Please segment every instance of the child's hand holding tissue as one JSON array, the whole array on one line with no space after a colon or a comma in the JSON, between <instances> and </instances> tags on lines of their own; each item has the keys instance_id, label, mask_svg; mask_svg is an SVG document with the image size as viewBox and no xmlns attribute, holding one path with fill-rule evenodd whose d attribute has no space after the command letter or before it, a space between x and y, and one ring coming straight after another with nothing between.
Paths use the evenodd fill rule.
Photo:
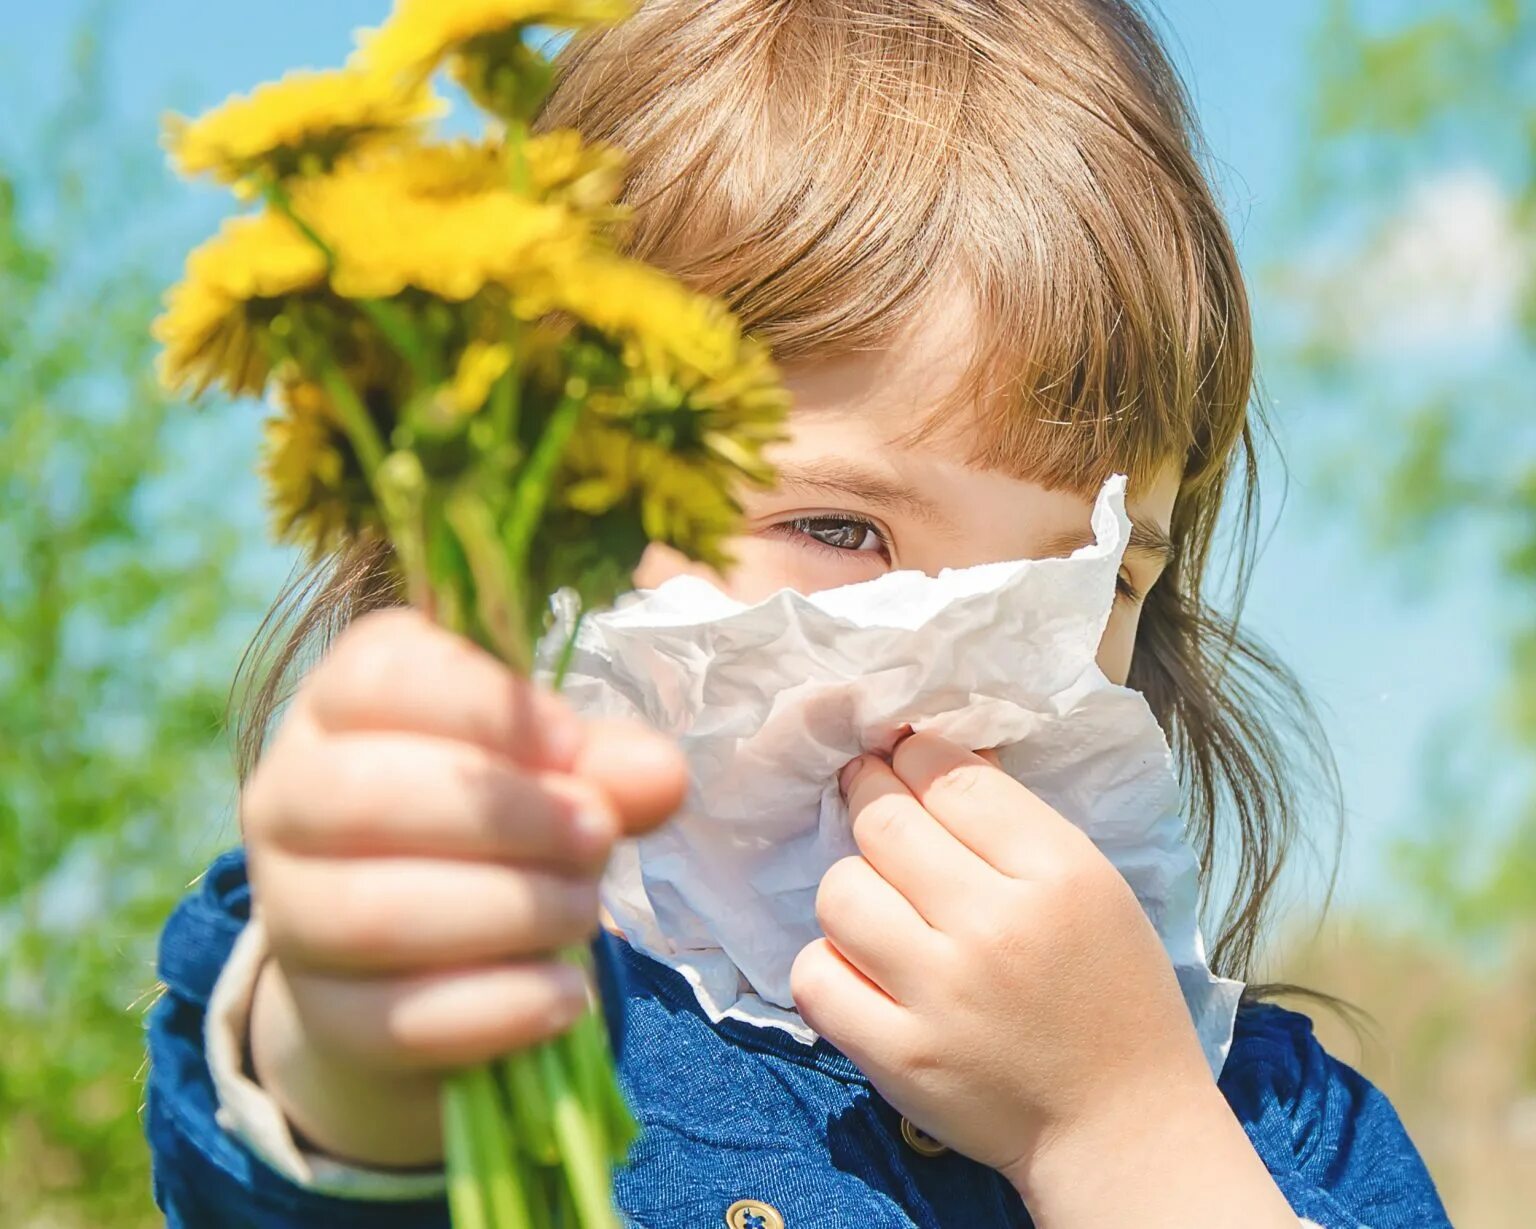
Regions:
<instances>
[{"instance_id":1,"label":"child's hand holding tissue","mask_svg":"<svg viewBox=\"0 0 1536 1229\"><path fill-rule=\"evenodd\" d=\"M998 767L991 753L974 754L930 733L901 740L889 759L863 754L840 777L860 854L834 863L821 882L815 910L826 937L806 946L791 971L795 1001L808 1023L854 1059L893 1106L942 1143L1002 1171L1022 1194L1038 1226L1162 1224L1156 1202L1179 1224L1219 1225L1231 1223L1233 1192L1244 1190L1243 1226L1296 1225L1212 1080L1177 982L1152 925L1123 877L1080 830ZM1098 1168L1107 1180L1084 1184L1079 1176ZM1148 1181L1121 1185L1127 1171ZM1255 1191L1274 1193L1258 1207Z\"/></svg>"}]
</instances>

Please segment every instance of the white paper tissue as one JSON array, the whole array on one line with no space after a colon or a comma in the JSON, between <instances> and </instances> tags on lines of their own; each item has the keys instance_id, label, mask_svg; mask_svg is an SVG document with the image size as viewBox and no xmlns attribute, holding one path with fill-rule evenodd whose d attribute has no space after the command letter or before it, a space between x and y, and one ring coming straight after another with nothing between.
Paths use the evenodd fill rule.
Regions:
<instances>
[{"instance_id":1,"label":"white paper tissue","mask_svg":"<svg viewBox=\"0 0 1536 1229\"><path fill-rule=\"evenodd\" d=\"M604 882L604 902L630 943L686 976L708 1016L781 1027L808 1044L816 1036L793 1009L788 974L798 950L819 934L813 913L817 884L835 860L857 851L834 778L862 750L889 750L903 726L933 730L968 748L998 747L1003 767L1087 833L1129 882L1155 926L1175 967L1206 1055L1217 1072L1226 1054L1241 986L1209 972L1198 927L1196 861L1182 834L1178 791L1165 738L1140 693L1109 683L1094 661L1129 531L1122 476L1103 488L1091 516L1095 541L1067 558L991 564L940 573L901 572L804 597L786 590L749 607L694 577L680 577L584 622L564 689L579 712L639 718L678 739L692 770L692 790L682 811L653 834L620 845Z\"/></svg>"}]
</instances>

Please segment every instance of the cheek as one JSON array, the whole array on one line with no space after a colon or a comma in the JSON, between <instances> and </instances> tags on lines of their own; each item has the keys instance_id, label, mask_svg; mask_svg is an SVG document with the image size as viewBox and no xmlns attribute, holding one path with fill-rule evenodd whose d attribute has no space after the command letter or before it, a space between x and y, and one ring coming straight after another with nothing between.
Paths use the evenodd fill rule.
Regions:
<instances>
[{"instance_id":1,"label":"cheek","mask_svg":"<svg viewBox=\"0 0 1536 1229\"><path fill-rule=\"evenodd\" d=\"M1116 603L1106 626L1097 654L1097 661L1106 678L1118 685L1125 685L1129 674L1141 608L1122 601Z\"/></svg>"},{"instance_id":2,"label":"cheek","mask_svg":"<svg viewBox=\"0 0 1536 1229\"><path fill-rule=\"evenodd\" d=\"M869 578L879 572L840 566L834 561L822 562L808 551L799 550L782 542L743 535L728 542L727 550L734 559L734 567L724 576L693 562L671 548L654 543L648 546L632 577L635 588L654 589L674 577L687 574L702 577L742 603L752 604L785 588L807 593Z\"/></svg>"}]
</instances>

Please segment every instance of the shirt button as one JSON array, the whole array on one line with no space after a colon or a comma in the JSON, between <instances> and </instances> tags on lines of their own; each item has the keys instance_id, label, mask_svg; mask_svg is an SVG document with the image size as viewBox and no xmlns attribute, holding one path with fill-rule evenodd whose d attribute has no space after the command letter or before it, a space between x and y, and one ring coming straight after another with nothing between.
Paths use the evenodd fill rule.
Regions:
<instances>
[{"instance_id":1,"label":"shirt button","mask_svg":"<svg viewBox=\"0 0 1536 1229\"><path fill-rule=\"evenodd\" d=\"M904 1116L900 1124L901 1135L905 1143L920 1155L927 1157L937 1157L948 1153L950 1149L931 1136L919 1129Z\"/></svg>"},{"instance_id":2,"label":"shirt button","mask_svg":"<svg viewBox=\"0 0 1536 1229\"><path fill-rule=\"evenodd\" d=\"M732 1204L725 1212L724 1220L729 1229L785 1229L784 1218L776 1208L762 1201L753 1199L741 1199Z\"/></svg>"}]
</instances>

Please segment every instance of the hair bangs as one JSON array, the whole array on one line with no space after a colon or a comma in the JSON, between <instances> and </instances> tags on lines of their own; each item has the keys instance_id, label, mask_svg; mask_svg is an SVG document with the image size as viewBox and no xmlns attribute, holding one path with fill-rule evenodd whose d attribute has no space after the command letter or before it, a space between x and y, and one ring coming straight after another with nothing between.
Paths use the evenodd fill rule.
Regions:
<instances>
[{"instance_id":1,"label":"hair bangs","mask_svg":"<svg viewBox=\"0 0 1536 1229\"><path fill-rule=\"evenodd\" d=\"M566 53L565 76L540 122L545 128L571 124L630 153L631 252L728 303L784 364L898 344L939 297L963 286L972 296L976 327L968 373L954 393L913 424L908 438L919 440L965 424L973 463L1062 488L1092 491L1113 471L1141 480L1172 461L1196 484L1220 473L1242 430L1251 375L1246 303L1225 227L1165 99L1122 87L1144 48L1048 5L958 5L936 1L806 0L790 5L743 0L659 0L623 25L577 41ZM690 49L665 68L637 50L671 40Z\"/></svg>"}]
</instances>

